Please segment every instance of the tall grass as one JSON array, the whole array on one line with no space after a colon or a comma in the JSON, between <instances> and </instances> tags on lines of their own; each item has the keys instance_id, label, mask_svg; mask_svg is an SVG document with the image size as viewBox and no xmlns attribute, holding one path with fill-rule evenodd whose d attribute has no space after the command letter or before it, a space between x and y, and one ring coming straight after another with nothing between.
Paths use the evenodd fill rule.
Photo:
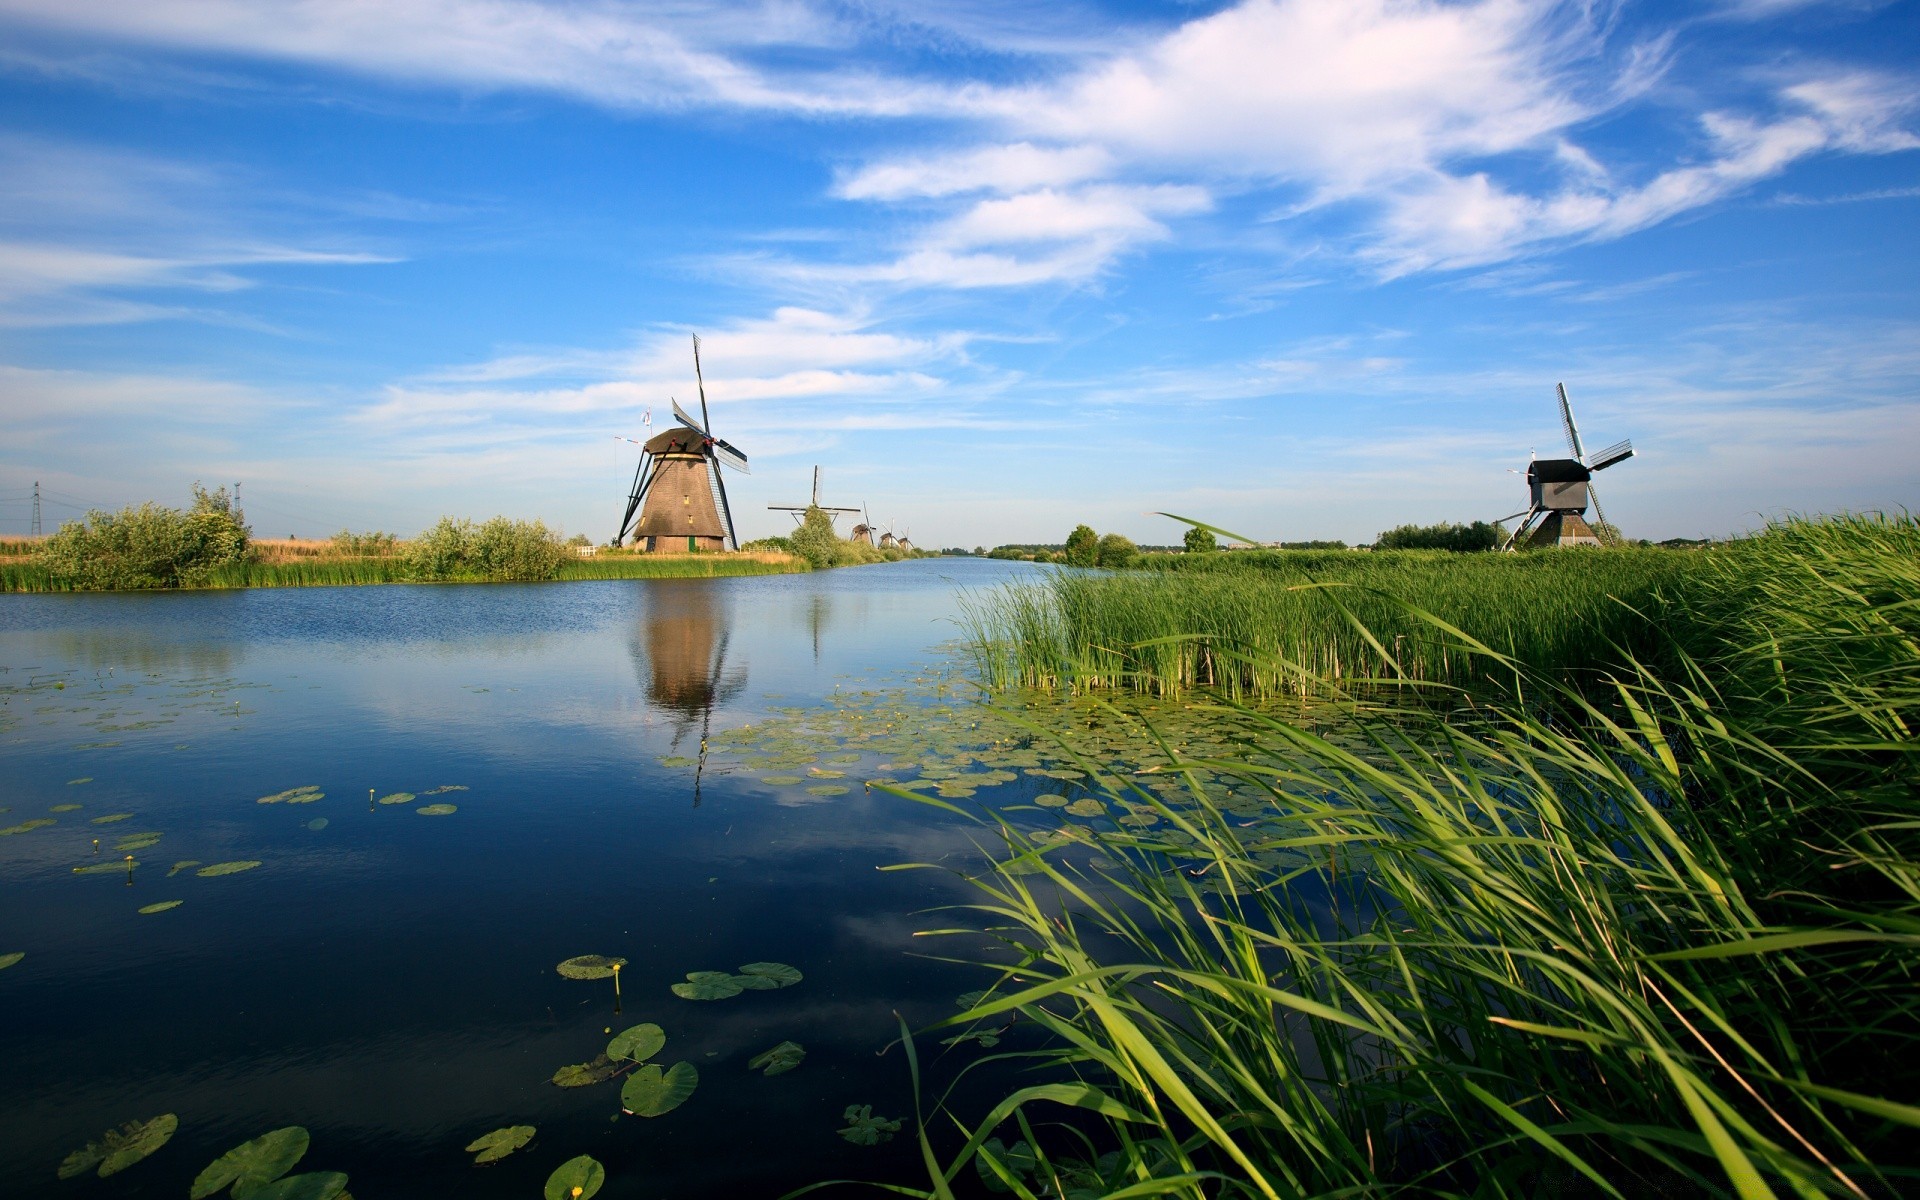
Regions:
<instances>
[{"instance_id":1,"label":"tall grass","mask_svg":"<svg viewBox=\"0 0 1920 1200\"><path fill-rule=\"evenodd\" d=\"M1210 687L1232 697L1263 698L1312 688L1315 680L1383 677L1460 683L1494 665L1462 650L1430 617L1460 628L1513 658L1542 669L1586 667L1596 646L1651 647L1658 629L1645 617L1695 564L1696 556L1651 548L1519 555L1460 555L1441 552L1278 552L1232 565L1235 555L1192 555L1229 564L1177 572L1059 573L1042 582L1014 584L963 598L963 625L977 668L990 685L1082 690L1116 688L1172 695Z\"/></svg>"},{"instance_id":2,"label":"tall grass","mask_svg":"<svg viewBox=\"0 0 1920 1200\"><path fill-rule=\"evenodd\" d=\"M1793 522L1703 561L1703 575L1664 614L1676 639L1658 664L1620 648L1616 668L1583 688L1432 620L1426 636L1487 670L1460 672L1473 712L1444 722L1433 705L1383 708L1324 681L1359 743L1227 702L1218 711L1250 729L1248 758L1169 766L1189 783L1178 800L1127 787L1108 798L1159 818L1155 833L1102 821L1035 833L1020 815L975 815L1010 852L978 885L978 916L1007 948L991 995L937 1028L1021 1019L1046 1036L1039 1048L1003 1060L1044 1072L983 1116L949 1112L967 1140L943 1162L928 1148L924 1196L949 1196L962 1170L1021 1196L1875 1196L1914 1193L1920 1174L1920 862L1920 526L1907 517ZM1190 767L1230 773L1265 809L1201 787Z\"/></svg>"},{"instance_id":3,"label":"tall grass","mask_svg":"<svg viewBox=\"0 0 1920 1200\"><path fill-rule=\"evenodd\" d=\"M724 577L808 572L811 568L803 557L777 552L744 551L739 553L674 555L658 554L605 555L571 561L560 568L558 579L685 578Z\"/></svg>"}]
</instances>

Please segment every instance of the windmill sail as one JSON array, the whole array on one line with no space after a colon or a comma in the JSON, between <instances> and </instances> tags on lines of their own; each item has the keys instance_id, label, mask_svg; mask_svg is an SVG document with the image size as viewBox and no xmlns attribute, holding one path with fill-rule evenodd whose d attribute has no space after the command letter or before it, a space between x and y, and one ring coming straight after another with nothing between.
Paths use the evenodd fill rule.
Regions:
<instances>
[{"instance_id":1,"label":"windmill sail","mask_svg":"<svg viewBox=\"0 0 1920 1200\"><path fill-rule=\"evenodd\" d=\"M682 409L675 400L670 400L673 414L684 426L706 433L706 427L695 420Z\"/></svg>"},{"instance_id":2,"label":"windmill sail","mask_svg":"<svg viewBox=\"0 0 1920 1200\"><path fill-rule=\"evenodd\" d=\"M1572 454L1575 459L1584 461L1584 453L1568 395L1564 383L1557 383L1557 390L1564 431Z\"/></svg>"},{"instance_id":3,"label":"windmill sail","mask_svg":"<svg viewBox=\"0 0 1920 1200\"><path fill-rule=\"evenodd\" d=\"M1588 464L1591 471L1600 471L1634 456L1635 452L1630 439L1625 439L1596 453L1592 462Z\"/></svg>"}]
</instances>

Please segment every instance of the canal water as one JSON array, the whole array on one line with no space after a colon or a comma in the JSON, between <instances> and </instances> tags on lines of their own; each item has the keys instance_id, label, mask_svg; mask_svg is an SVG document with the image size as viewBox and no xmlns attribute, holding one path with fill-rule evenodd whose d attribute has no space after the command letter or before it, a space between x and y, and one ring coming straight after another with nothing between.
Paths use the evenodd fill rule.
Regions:
<instances>
[{"instance_id":1,"label":"canal water","mask_svg":"<svg viewBox=\"0 0 1920 1200\"><path fill-rule=\"evenodd\" d=\"M954 996L985 984L982 971L932 959L915 931L953 921L930 909L974 898L954 875L876 869L903 862L977 862L977 831L941 812L860 786L867 764L848 764L837 787L779 787L702 758L701 741L915 674L957 635L955 593L1035 573L1027 565L945 558L792 577L0 597L0 955L25 955L0 972L0 1196L183 1196L200 1170L237 1143L289 1124L312 1134L300 1171L345 1171L356 1197L537 1197L554 1166L585 1153L606 1166L605 1197L774 1196L818 1179L914 1177L913 1102L895 1014L917 1027L954 1012ZM680 1108L651 1119L621 1113L620 1080L565 1090L549 1081L559 1067L592 1061L613 1034L645 1021L667 1037L652 1062L693 1064L699 1085ZM179 1132L152 1157L109 1177L55 1178L63 1159L111 1128L172 1113ZM801 983L705 1002L669 991L689 974L767 962L796 967ZM477 1168L464 1147L491 1129L534 1125L534 1141L496 1165ZM849 1105L904 1122L891 1143L862 1147L839 1135ZM581 954L626 958L619 980L562 978L555 965ZM746 1063L784 1040L805 1047L799 1067L769 1078Z\"/></svg>"}]
</instances>

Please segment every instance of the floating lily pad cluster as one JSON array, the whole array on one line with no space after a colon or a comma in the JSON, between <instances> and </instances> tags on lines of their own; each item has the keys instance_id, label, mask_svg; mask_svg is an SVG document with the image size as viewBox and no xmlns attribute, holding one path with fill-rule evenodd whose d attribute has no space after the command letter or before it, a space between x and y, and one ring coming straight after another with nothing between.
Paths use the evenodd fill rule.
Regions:
<instances>
[{"instance_id":1,"label":"floating lily pad cluster","mask_svg":"<svg viewBox=\"0 0 1920 1200\"><path fill-rule=\"evenodd\" d=\"M101 1138L69 1154L56 1171L60 1179L70 1179L94 1170L101 1177L109 1177L143 1160L164 1146L174 1135L178 1127L178 1115L169 1113L144 1121L133 1121L104 1133Z\"/></svg>"},{"instance_id":2,"label":"floating lily pad cluster","mask_svg":"<svg viewBox=\"0 0 1920 1200\"><path fill-rule=\"evenodd\" d=\"M228 1150L200 1173L190 1187L190 1200L205 1200L226 1189L235 1200L335 1200L345 1194L349 1177L340 1171L323 1171L290 1175L286 1174L306 1155L311 1137L304 1127L292 1126L271 1131Z\"/></svg>"},{"instance_id":3,"label":"floating lily pad cluster","mask_svg":"<svg viewBox=\"0 0 1920 1200\"><path fill-rule=\"evenodd\" d=\"M746 991L774 990L795 985L802 981L803 975L799 970L787 964L766 962L744 964L737 973L714 971L688 972L685 982L670 985L673 994L689 1000L714 1000L732 998Z\"/></svg>"},{"instance_id":4,"label":"floating lily pad cluster","mask_svg":"<svg viewBox=\"0 0 1920 1200\"><path fill-rule=\"evenodd\" d=\"M849 1105L841 1118L849 1124L838 1131L841 1137L855 1145L874 1146L890 1140L900 1130L902 1121L874 1116L871 1105Z\"/></svg>"},{"instance_id":5,"label":"floating lily pad cluster","mask_svg":"<svg viewBox=\"0 0 1920 1200\"><path fill-rule=\"evenodd\" d=\"M613 976L617 970L627 964L627 959L595 955L581 955L563 961L556 966L556 972L567 979L586 980L606 978Z\"/></svg>"},{"instance_id":6,"label":"floating lily pad cluster","mask_svg":"<svg viewBox=\"0 0 1920 1200\"><path fill-rule=\"evenodd\" d=\"M325 794L318 785L303 785L258 798L257 803L262 805L279 804L304 804L316 802L324 798Z\"/></svg>"}]
</instances>

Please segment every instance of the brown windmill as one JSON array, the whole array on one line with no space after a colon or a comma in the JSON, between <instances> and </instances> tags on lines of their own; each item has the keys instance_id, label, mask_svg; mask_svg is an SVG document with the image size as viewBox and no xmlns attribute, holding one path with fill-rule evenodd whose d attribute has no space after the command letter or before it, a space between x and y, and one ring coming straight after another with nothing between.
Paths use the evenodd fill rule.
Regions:
<instances>
[{"instance_id":1,"label":"brown windmill","mask_svg":"<svg viewBox=\"0 0 1920 1200\"><path fill-rule=\"evenodd\" d=\"M1561 416L1572 457L1564 459L1537 459L1531 462L1526 473L1530 492L1530 509L1512 515L1524 518L1504 544L1503 549L1522 547L1600 545L1599 540L1583 516L1590 503L1599 522L1606 522L1591 481L1592 475L1635 455L1630 439L1621 441L1588 457L1585 453L1564 383L1557 385Z\"/></svg>"},{"instance_id":2,"label":"brown windmill","mask_svg":"<svg viewBox=\"0 0 1920 1200\"><path fill-rule=\"evenodd\" d=\"M699 340L693 339L694 361L703 417L697 423L674 401L671 409L680 424L645 441L641 459L614 546L622 545L631 533L636 546L650 553L677 553L739 549L720 468L724 465L750 474L747 457L728 443L712 436L699 359Z\"/></svg>"}]
</instances>

